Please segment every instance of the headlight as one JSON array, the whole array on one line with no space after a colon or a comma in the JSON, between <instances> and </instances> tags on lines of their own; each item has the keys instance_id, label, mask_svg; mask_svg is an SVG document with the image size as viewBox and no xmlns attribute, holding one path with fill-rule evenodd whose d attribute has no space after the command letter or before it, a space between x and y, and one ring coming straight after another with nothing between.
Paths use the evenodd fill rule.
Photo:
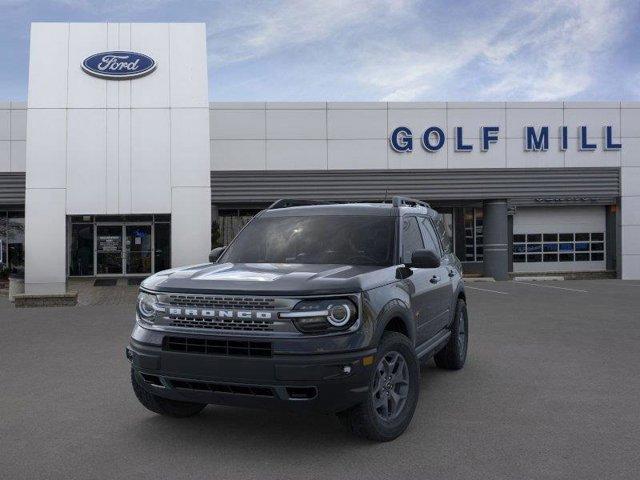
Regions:
<instances>
[{"instance_id":1,"label":"headlight","mask_svg":"<svg viewBox=\"0 0 640 480\"><path fill-rule=\"evenodd\" d=\"M280 313L279 317L291 319L298 330L304 333L324 333L347 330L355 323L358 317L357 307L353 301L345 298L337 298L333 299L313 300L304 300L298 303L291 312L286 312Z\"/></svg>"},{"instance_id":2,"label":"headlight","mask_svg":"<svg viewBox=\"0 0 640 480\"><path fill-rule=\"evenodd\" d=\"M157 299L156 295L151 294L140 290L137 300L137 312L140 319L148 323L153 323L156 311Z\"/></svg>"}]
</instances>

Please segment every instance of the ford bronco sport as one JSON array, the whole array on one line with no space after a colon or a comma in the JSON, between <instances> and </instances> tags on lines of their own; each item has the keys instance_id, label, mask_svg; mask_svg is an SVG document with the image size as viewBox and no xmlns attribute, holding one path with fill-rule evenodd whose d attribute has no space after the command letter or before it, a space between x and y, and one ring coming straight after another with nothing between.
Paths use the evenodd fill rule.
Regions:
<instances>
[{"instance_id":1,"label":"ford bronco sport","mask_svg":"<svg viewBox=\"0 0 640 480\"><path fill-rule=\"evenodd\" d=\"M420 376L419 363L433 356L438 367L453 370L462 368L467 357L468 321L460 262L454 257L442 217L424 202L396 196L391 203L318 204L282 199L255 216L227 247L215 248L210 255L210 263L162 271L146 279L141 285L137 303L136 323L126 352L131 364L131 381L138 400L150 411L175 417L194 416L209 403L253 407L285 406L294 409L336 413L354 434L378 441L389 441L400 435L410 423L418 400Z\"/></svg>"}]
</instances>

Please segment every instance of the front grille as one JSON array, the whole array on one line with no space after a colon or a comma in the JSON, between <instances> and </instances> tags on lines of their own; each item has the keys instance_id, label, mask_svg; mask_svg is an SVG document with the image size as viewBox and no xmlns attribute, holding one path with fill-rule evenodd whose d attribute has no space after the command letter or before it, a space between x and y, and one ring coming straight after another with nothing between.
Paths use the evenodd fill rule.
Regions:
<instances>
[{"instance_id":1,"label":"front grille","mask_svg":"<svg viewBox=\"0 0 640 480\"><path fill-rule=\"evenodd\" d=\"M168 317L171 326L190 328L198 328L216 330L249 331L273 331L273 321L269 320L249 319L234 319L222 318L200 317L189 317L170 315Z\"/></svg>"},{"instance_id":2,"label":"front grille","mask_svg":"<svg viewBox=\"0 0 640 480\"><path fill-rule=\"evenodd\" d=\"M224 309L259 310L274 310L276 306L274 298L260 297L231 296L209 295L183 295L173 294L169 296L169 304L173 306Z\"/></svg>"},{"instance_id":3,"label":"front grille","mask_svg":"<svg viewBox=\"0 0 640 480\"><path fill-rule=\"evenodd\" d=\"M168 380L172 387L178 389L185 389L217 393L221 393L256 396L271 397L275 396L272 388L263 386L243 385L239 385L186 380L180 380L173 379Z\"/></svg>"},{"instance_id":4,"label":"front grille","mask_svg":"<svg viewBox=\"0 0 640 480\"><path fill-rule=\"evenodd\" d=\"M240 356L259 357L272 357L272 349L271 342L264 342L244 341L220 339L206 339L183 337L165 337L163 341L163 350L168 351L212 355Z\"/></svg>"}]
</instances>

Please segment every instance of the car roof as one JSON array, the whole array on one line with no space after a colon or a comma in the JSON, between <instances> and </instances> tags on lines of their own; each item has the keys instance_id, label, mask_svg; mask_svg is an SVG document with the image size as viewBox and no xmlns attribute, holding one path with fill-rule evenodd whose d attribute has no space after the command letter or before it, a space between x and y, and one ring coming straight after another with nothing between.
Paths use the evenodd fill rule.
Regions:
<instances>
[{"instance_id":1,"label":"car roof","mask_svg":"<svg viewBox=\"0 0 640 480\"><path fill-rule=\"evenodd\" d=\"M272 217L297 216L332 215L373 216L387 216L394 217L409 213L418 213L431 216L437 214L434 210L421 206L405 206L395 207L390 203L338 203L332 204L322 203L324 204L296 206L268 209L263 211L261 215Z\"/></svg>"}]
</instances>

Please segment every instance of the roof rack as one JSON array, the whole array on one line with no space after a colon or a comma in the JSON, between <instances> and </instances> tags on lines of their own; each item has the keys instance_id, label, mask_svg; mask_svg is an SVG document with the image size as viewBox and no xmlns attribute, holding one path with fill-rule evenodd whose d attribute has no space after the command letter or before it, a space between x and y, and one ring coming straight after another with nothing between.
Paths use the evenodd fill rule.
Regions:
<instances>
[{"instance_id":1,"label":"roof rack","mask_svg":"<svg viewBox=\"0 0 640 480\"><path fill-rule=\"evenodd\" d=\"M301 206L320 205L325 205L330 204L335 202L323 201L306 200L296 199L278 199L267 208L267 210L278 209L284 208Z\"/></svg>"},{"instance_id":2,"label":"roof rack","mask_svg":"<svg viewBox=\"0 0 640 480\"><path fill-rule=\"evenodd\" d=\"M425 202L415 199L409 197L399 196L392 196L392 204L394 207L407 206L420 206L428 208L431 208L429 204Z\"/></svg>"}]
</instances>

